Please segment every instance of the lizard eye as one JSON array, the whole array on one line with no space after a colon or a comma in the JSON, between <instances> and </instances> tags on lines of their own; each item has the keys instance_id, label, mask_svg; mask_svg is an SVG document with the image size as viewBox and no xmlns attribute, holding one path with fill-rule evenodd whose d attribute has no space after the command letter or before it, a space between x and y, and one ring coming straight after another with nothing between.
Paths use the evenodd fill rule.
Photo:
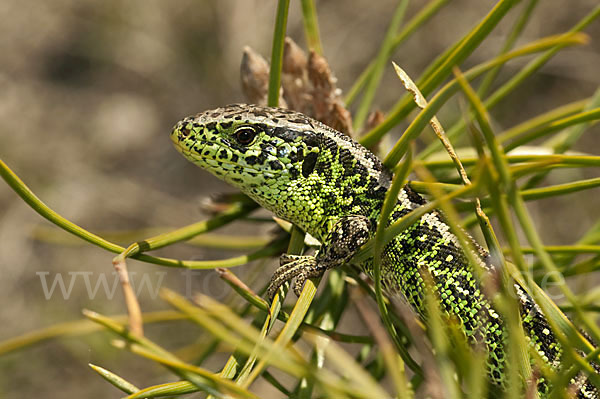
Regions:
<instances>
[{"instance_id":1,"label":"lizard eye","mask_svg":"<svg viewBox=\"0 0 600 399\"><path fill-rule=\"evenodd\" d=\"M242 126L235 131L234 136L239 143L243 145L247 145L251 143L254 139L257 133L253 127L249 126Z\"/></svg>"}]
</instances>

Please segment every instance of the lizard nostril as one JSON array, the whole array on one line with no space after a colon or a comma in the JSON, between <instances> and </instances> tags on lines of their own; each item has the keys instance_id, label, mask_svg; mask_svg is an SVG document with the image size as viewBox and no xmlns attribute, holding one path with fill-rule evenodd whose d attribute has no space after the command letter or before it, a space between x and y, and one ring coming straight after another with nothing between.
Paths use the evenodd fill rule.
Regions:
<instances>
[{"instance_id":1,"label":"lizard nostril","mask_svg":"<svg viewBox=\"0 0 600 399\"><path fill-rule=\"evenodd\" d=\"M191 134L191 130L190 129L186 127L182 127L180 130L180 135L185 138L186 137L187 137Z\"/></svg>"}]
</instances>

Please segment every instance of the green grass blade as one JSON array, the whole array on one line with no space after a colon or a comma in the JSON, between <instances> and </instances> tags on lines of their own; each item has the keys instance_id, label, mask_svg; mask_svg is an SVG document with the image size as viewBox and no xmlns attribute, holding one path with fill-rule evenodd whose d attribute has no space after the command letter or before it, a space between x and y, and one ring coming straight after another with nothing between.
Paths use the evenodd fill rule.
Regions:
<instances>
[{"instance_id":1,"label":"green grass blade","mask_svg":"<svg viewBox=\"0 0 600 399\"><path fill-rule=\"evenodd\" d=\"M78 336L88 334L102 330L101 326L89 320L84 319L68 322L55 324L51 326L23 334L0 342L0 356L15 351L21 350L53 338ZM143 323L152 323L185 319L187 317L179 312L171 311L158 311L152 312L142 313ZM128 315L118 315L112 318L119 323L126 323Z\"/></svg>"},{"instance_id":2,"label":"green grass blade","mask_svg":"<svg viewBox=\"0 0 600 399\"><path fill-rule=\"evenodd\" d=\"M596 167L600 166L600 156L582 155L569 155L553 154L547 155L526 154L522 155L506 155L506 161L512 164L529 163L536 163L553 164L562 167ZM451 160L440 160L438 161L428 161L423 164L430 169L452 168L453 164ZM461 157L461 162L466 166L474 166L478 161L478 159L473 157Z\"/></svg>"},{"instance_id":3,"label":"green grass blade","mask_svg":"<svg viewBox=\"0 0 600 399\"><path fill-rule=\"evenodd\" d=\"M178 229L136 242L129 246L126 251L121 254L127 257L143 252L159 249L177 242L186 241L200 234L211 231L239 218L245 216L256 207L252 204L236 203L217 216L211 219L205 221L201 221Z\"/></svg>"},{"instance_id":4,"label":"green grass blade","mask_svg":"<svg viewBox=\"0 0 600 399\"><path fill-rule=\"evenodd\" d=\"M196 366L174 359L162 357L138 344L132 344L127 348L134 353L164 365L171 369L179 371L180 374L193 374L203 378L211 384L213 389L220 391L217 397L228 397L220 393L221 391L235 395L235 397L250 399L259 399L256 395L228 380L220 377L200 367Z\"/></svg>"},{"instance_id":5,"label":"green grass blade","mask_svg":"<svg viewBox=\"0 0 600 399\"><path fill-rule=\"evenodd\" d=\"M498 140L503 143L504 143L512 139L514 139L504 146L505 151L507 152L530 142L534 140L557 131L560 131L569 127L584 123L596 121L600 119L600 107L589 110L585 110L579 113L552 122L538 129L521 135L517 137L512 137L507 134L499 135Z\"/></svg>"},{"instance_id":6,"label":"green grass blade","mask_svg":"<svg viewBox=\"0 0 600 399\"><path fill-rule=\"evenodd\" d=\"M572 147L590 125L592 123L583 123L576 126L573 126L566 131L553 137L544 144L545 146L552 147L555 153L563 153ZM582 111L589 111L600 107L600 88L599 86Z\"/></svg>"},{"instance_id":7,"label":"green grass blade","mask_svg":"<svg viewBox=\"0 0 600 399\"><path fill-rule=\"evenodd\" d=\"M584 109L584 107L588 100L583 99L554 108L547 112L527 120L516 126L507 130L506 132L513 131L518 131L520 132L532 130L558 119L569 116ZM419 159L422 160L430 159L433 155L439 153L441 147L437 141L434 141L419 153ZM466 123L464 119L462 119L449 130L448 135L449 139L456 139L465 127ZM485 109L489 109L487 105Z\"/></svg>"},{"instance_id":8,"label":"green grass blade","mask_svg":"<svg viewBox=\"0 0 600 399\"><path fill-rule=\"evenodd\" d=\"M497 104L511 92L516 88L520 86L523 81L537 71L563 47L558 45L554 48L550 49L543 54L537 57L529 63L501 87L488 97L484 103L486 108L489 109L493 107ZM597 6L570 30L567 33L575 33L580 32L588 26L593 21L600 16L600 6Z\"/></svg>"},{"instance_id":9,"label":"green grass blade","mask_svg":"<svg viewBox=\"0 0 600 399\"><path fill-rule=\"evenodd\" d=\"M191 393L198 392L200 389L189 381L179 381L156 385L145 388L138 391L134 394L130 395L127 399L150 398L179 395L185 395Z\"/></svg>"},{"instance_id":10,"label":"green grass blade","mask_svg":"<svg viewBox=\"0 0 600 399\"><path fill-rule=\"evenodd\" d=\"M430 101L428 105L423 109L411 123L386 157L383 163L392 170L407 150L408 146L421 132L445 102L457 91L459 86L455 79L448 83L441 89L436 94ZM580 44L585 41L586 36L578 34L569 34L545 38L530 43L520 48L513 51L497 57L485 63L470 69L464 73L465 78L469 81L474 79L494 67L504 63L511 59L528 54L544 50L550 47L560 44L564 46L571 44Z\"/></svg>"},{"instance_id":11,"label":"green grass blade","mask_svg":"<svg viewBox=\"0 0 600 399\"><path fill-rule=\"evenodd\" d=\"M302 291L301 295L296 303L288 321L284 326L282 330L274 342L274 345L268 353L261 357L260 361L249 376L241 386L247 387L258 377L269 361L279 353L291 340L303 320L316 293L316 286L312 280L307 280Z\"/></svg>"},{"instance_id":12,"label":"green grass blade","mask_svg":"<svg viewBox=\"0 0 600 399\"><path fill-rule=\"evenodd\" d=\"M155 354L157 356L169 360L177 362L180 360L177 357L168 351L146 338L130 332L128 328L112 319L88 310L84 310L83 313L89 319L103 326L109 330L121 336L131 344L136 344ZM186 371L181 371L167 367L177 375L188 380L202 390L220 398L224 397L221 393L213 387L211 381L202 376L197 375ZM122 347L126 346L123 343Z\"/></svg>"},{"instance_id":13,"label":"green grass blade","mask_svg":"<svg viewBox=\"0 0 600 399\"><path fill-rule=\"evenodd\" d=\"M487 143L500 181L501 189L507 192L508 201L515 211L525 234L532 245L536 249L536 253L551 277L557 284L565 296L574 307L576 313L584 324L590 331L593 337L597 336L598 328L582 312L569 288L562 282L557 282L555 273L559 272L549 255L543 250L543 246L528 216L520 196L511 177L504 155L489 125L483 105L463 78L462 86L476 112L478 120ZM557 321L562 322L562 318L557 316L555 312L557 306L552 303L545 302L543 297L535 293L534 297L548 319L555 333L559 327ZM522 252L515 234L507 234L519 263L523 265ZM569 342L560 335L556 334L564 349L570 348ZM589 368L589 364L580 364L580 366ZM507 229L507 232L513 232L515 229ZM501 198L497 194L496 198ZM504 219L506 224L506 215Z\"/></svg>"},{"instance_id":14,"label":"green grass blade","mask_svg":"<svg viewBox=\"0 0 600 399\"><path fill-rule=\"evenodd\" d=\"M279 0L278 3L276 19L273 38L271 59L269 79L268 98L267 102L268 106L276 107L279 103L279 99L283 53L289 5L289 0Z\"/></svg>"},{"instance_id":15,"label":"green grass blade","mask_svg":"<svg viewBox=\"0 0 600 399\"><path fill-rule=\"evenodd\" d=\"M30 206L43 217L64 230L81 238L86 241L117 254L123 253L126 249L82 228L58 214L41 201L25 184L4 162L0 160L0 174L13 190ZM139 260L165 266L195 268L200 269L222 267L231 267L243 264L255 259L272 255L278 252L272 244L251 254L220 261L184 261L173 259L153 256L137 253L131 257ZM208 231L224 224L248 213L253 206L248 207L238 202L232 206L224 217L220 215L209 221L202 222L168 233L165 240L160 237L157 241L162 247L165 241L173 242L188 238L197 231Z\"/></svg>"},{"instance_id":16,"label":"green grass blade","mask_svg":"<svg viewBox=\"0 0 600 399\"><path fill-rule=\"evenodd\" d=\"M393 15L379 52L375 59L373 69L370 78L367 82L361 102L353 118L354 129L359 130L363 125L367 117L377 90L380 84L381 79L383 75L384 69L391 54L394 38L402 22L408 4L408 0L400 0Z\"/></svg>"},{"instance_id":17,"label":"green grass blade","mask_svg":"<svg viewBox=\"0 0 600 399\"><path fill-rule=\"evenodd\" d=\"M76 235L84 240L108 250L117 253L123 252L124 248L108 241L80 227L66 219L51 209L36 196L14 172L0 159L0 175L13 190L32 208L39 214L46 219L70 233Z\"/></svg>"},{"instance_id":18,"label":"green grass blade","mask_svg":"<svg viewBox=\"0 0 600 399\"><path fill-rule=\"evenodd\" d=\"M320 38L317 13L314 0L301 0L302 12L305 34L308 48L318 54L322 54L323 52Z\"/></svg>"},{"instance_id":19,"label":"green grass blade","mask_svg":"<svg viewBox=\"0 0 600 399\"><path fill-rule=\"evenodd\" d=\"M482 21L474 28L467 35L447 58L445 58L432 74L425 79L418 79L417 84L424 96L428 96L445 79L451 74L452 67L459 64L465 60L481 43L512 7L516 4L516 0L500 0ZM368 133L361 140L361 144L370 147L379 141L383 135L396 125L414 109L414 105L409 97L405 96L403 100L401 100L397 103L383 122Z\"/></svg>"},{"instance_id":20,"label":"green grass blade","mask_svg":"<svg viewBox=\"0 0 600 399\"><path fill-rule=\"evenodd\" d=\"M600 187L600 178L592 178L568 183L543 187L525 190L521 190L520 193L524 201L531 201L543 199L565 195L598 187ZM461 211L473 211L473 204L467 203L461 203L456 205L456 208ZM411 186L420 187L418 192L424 192L429 185L423 183L411 182ZM482 198L481 201L482 206L486 207L491 206L492 201L488 198ZM449 185L441 185L441 187L448 188ZM456 190L459 186L455 186L451 191Z\"/></svg>"},{"instance_id":21,"label":"green grass blade","mask_svg":"<svg viewBox=\"0 0 600 399\"><path fill-rule=\"evenodd\" d=\"M507 36L505 42L500 51L499 54L504 54L512 48L523 31L527 23L530 19L532 13L537 5L539 0L530 0L523 9L517 20L514 24L510 32ZM499 73L503 65L498 65L487 73L482 80L477 90L478 97L484 97L488 92Z\"/></svg>"},{"instance_id":22,"label":"green grass blade","mask_svg":"<svg viewBox=\"0 0 600 399\"><path fill-rule=\"evenodd\" d=\"M560 154L565 152L571 148L583 134L587 128L592 124L590 123L580 123L582 124L575 125L547 140L543 146L552 148L554 153ZM584 108L584 111L591 110L600 106L600 87L599 87ZM548 173L547 171L543 171L529 179L522 187L527 188L535 187Z\"/></svg>"},{"instance_id":23,"label":"green grass blade","mask_svg":"<svg viewBox=\"0 0 600 399\"><path fill-rule=\"evenodd\" d=\"M517 88L529 77L549 61L556 53L562 49L562 45L558 45L550 49L530 62L516 74L493 93L484 101L484 105L487 110L490 110L509 94ZM580 32L592 22L600 15L600 7L596 7L571 29L568 33L573 33ZM464 129L466 121L462 119L449 130L448 135L451 139L455 139ZM424 159L428 157L431 153L435 151L436 143L432 143L419 158ZM473 116L470 112L468 120Z\"/></svg>"},{"instance_id":24,"label":"green grass blade","mask_svg":"<svg viewBox=\"0 0 600 399\"><path fill-rule=\"evenodd\" d=\"M348 376L346 382L349 392L359 397L366 398L386 398L390 396L383 389L360 365L356 363L352 357L336 344L331 341L324 349L327 358L333 366L339 370L341 374ZM318 335L307 335L307 339L317 344Z\"/></svg>"},{"instance_id":25,"label":"green grass blade","mask_svg":"<svg viewBox=\"0 0 600 399\"><path fill-rule=\"evenodd\" d=\"M392 184L386 195L379 219L374 240L373 249L373 279L375 283L375 294L380 313L385 326L392 339L400 356L411 370L418 375L423 375L422 369L413 359L409 354L402 342L388 312L383 295L381 276L381 257L384 247L385 232L387 224L382 221L388 220L397 202L398 195L404 184L411 169L412 159L410 151L409 156L396 171Z\"/></svg>"},{"instance_id":26,"label":"green grass blade","mask_svg":"<svg viewBox=\"0 0 600 399\"><path fill-rule=\"evenodd\" d=\"M394 39L390 49L390 56L393 51L432 17L433 17L438 10L449 2L451 0L430 0L415 16L408 21L402 30ZM348 92L345 98L346 106L350 106L368 81L370 81L375 65L375 61L372 61L363 71Z\"/></svg>"},{"instance_id":27,"label":"green grass blade","mask_svg":"<svg viewBox=\"0 0 600 399\"><path fill-rule=\"evenodd\" d=\"M268 316L264 322L261 331L261 336L263 340L269 334L273 327L276 319L277 319L281 310L283 299L287 293L287 283L279 289L279 293L273 299ZM236 380L237 383L243 386L249 386L249 382L253 379L257 377L259 372L253 371L258 355L256 348L247 360ZM288 247L288 254L300 255L304 247L304 232L293 224L290 241ZM264 360L259 363L258 367L264 368L265 364ZM291 317L286 321L286 326L290 321Z\"/></svg>"},{"instance_id":28,"label":"green grass blade","mask_svg":"<svg viewBox=\"0 0 600 399\"><path fill-rule=\"evenodd\" d=\"M98 373L100 376L117 388L126 393L130 394L140 391L136 386L119 376L115 374L108 370L90 363L89 362L88 366Z\"/></svg>"}]
</instances>

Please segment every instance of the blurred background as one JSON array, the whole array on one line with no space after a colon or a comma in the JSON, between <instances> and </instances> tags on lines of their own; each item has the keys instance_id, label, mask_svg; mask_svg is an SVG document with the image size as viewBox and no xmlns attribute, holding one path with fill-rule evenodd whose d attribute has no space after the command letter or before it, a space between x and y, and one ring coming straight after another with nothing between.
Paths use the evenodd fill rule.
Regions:
<instances>
[{"instance_id":1,"label":"blurred background","mask_svg":"<svg viewBox=\"0 0 600 399\"><path fill-rule=\"evenodd\" d=\"M245 101L240 91L239 68L243 46L248 45L269 58L276 2L251 0L174 1L132 0L26 2L3 0L0 6L0 156L49 207L92 232L110 232L155 227L178 227L209 217L201 212L202 200L216 193L233 191L229 187L190 164L172 149L168 136L172 126L182 117L229 103ZM0 181L0 340L60 322L80 319L83 307L107 314L124 313L124 304L119 286L110 298L101 288L93 299L88 295L83 275L73 272L88 272L93 286L102 272L112 287L111 253L61 234L20 200L5 183ZM159 367L110 346L110 335L95 334L77 338L56 340L0 357L0 397L32 397L43 392L44 398L117 397L119 392L86 367L89 362L105 366L142 387L174 379ZM522 87L496 107L492 116L498 131L565 103L589 97L600 84L600 24L597 20L585 31L592 39L589 45L562 51ZM388 0L316 0L324 52L342 90L348 90L361 71L376 54L397 1ZM393 59L414 78L439 54L471 28L496 4L492 0L454 0L396 51ZM572 243L598 219L597 190L529 204L547 244ZM229 291L213 272L186 274L180 270L129 261L129 269L152 286L142 290L141 303L145 311L168 308L152 291L161 285L185 294L197 291L223 299ZM597 0L541 1L520 42L567 31L597 4ZM148 327L148 335L172 350L194 342L199 336L199 329L186 323L169 323ZM514 9L466 63L464 69L496 55L517 13ZM385 111L405 92L388 66L374 105ZM217 251L179 245L157 252L161 255L185 259L215 259L226 255ZM291 2L287 33L303 47L305 43L299 3ZM575 149L598 155L598 126L590 128ZM552 173L549 182L555 184L570 180L598 176L597 170ZM65 297L57 290L49 298L42 282L50 289L56 275L62 275L67 288L75 275L71 293ZM256 227L239 224L225 228L223 233L256 234ZM442 122L456 118L459 107L453 102L440 113ZM500 79L513 75L523 60L505 66ZM50 229L52 240L67 240L62 246L37 238ZM412 2L407 19L421 7L421 2ZM233 270L243 278L253 268L244 267ZM213 371L222 367L224 357L213 359ZM401 135L402 125L393 131L393 138ZM265 391L265 397L278 397L271 391Z\"/></svg>"}]
</instances>

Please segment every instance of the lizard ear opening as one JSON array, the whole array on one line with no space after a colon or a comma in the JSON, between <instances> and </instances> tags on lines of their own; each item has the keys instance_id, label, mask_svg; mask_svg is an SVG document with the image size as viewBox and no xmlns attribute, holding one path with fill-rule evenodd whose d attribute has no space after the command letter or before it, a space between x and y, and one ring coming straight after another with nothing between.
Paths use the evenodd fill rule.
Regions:
<instances>
[{"instance_id":1,"label":"lizard ear opening","mask_svg":"<svg viewBox=\"0 0 600 399\"><path fill-rule=\"evenodd\" d=\"M244 145L248 145L252 143L257 134L256 130L251 126L241 126L234 131L234 136L238 143Z\"/></svg>"}]
</instances>

